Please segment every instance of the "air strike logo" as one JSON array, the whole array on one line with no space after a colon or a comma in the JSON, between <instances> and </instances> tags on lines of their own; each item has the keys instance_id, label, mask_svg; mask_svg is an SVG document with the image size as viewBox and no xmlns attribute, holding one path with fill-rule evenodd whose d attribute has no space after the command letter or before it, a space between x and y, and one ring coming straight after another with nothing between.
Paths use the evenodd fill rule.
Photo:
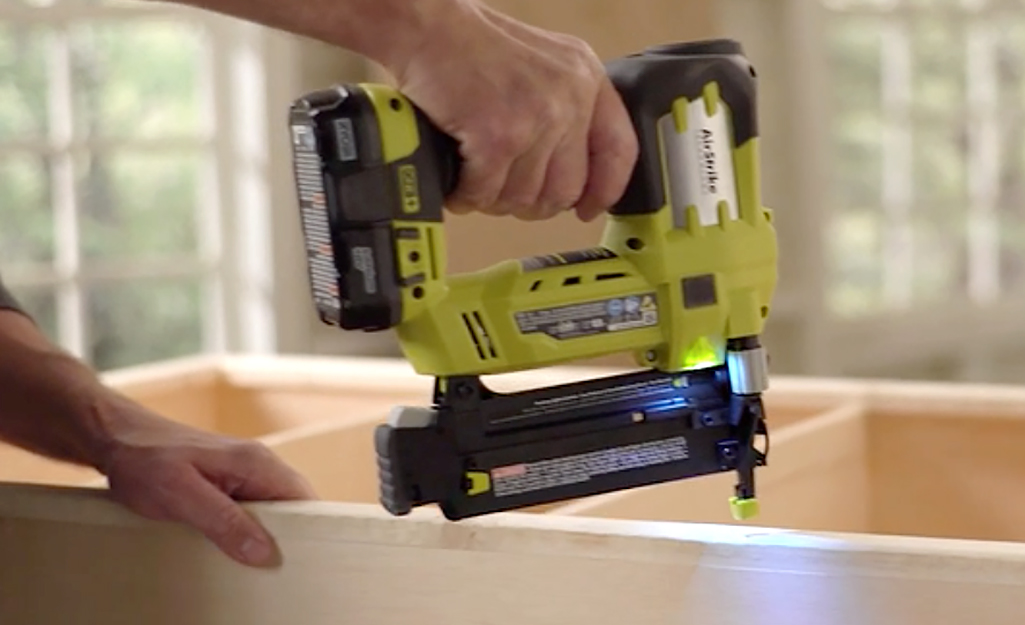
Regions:
<instances>
[{"instance_id":1,"label":"air strike logo","mask_svg":"<svg viewBox=\"0 0 1025 625\"><path fill-rule=\"evenodd\" d=\"M703 185L707 193L714 194L717 192L718 173L716 167L716 155L714 147L714 133L710 130L706 128L701 131L699 141L700 145L699 150L701 156L702 164L701 170Z\"/></svg>"}]
</instances>

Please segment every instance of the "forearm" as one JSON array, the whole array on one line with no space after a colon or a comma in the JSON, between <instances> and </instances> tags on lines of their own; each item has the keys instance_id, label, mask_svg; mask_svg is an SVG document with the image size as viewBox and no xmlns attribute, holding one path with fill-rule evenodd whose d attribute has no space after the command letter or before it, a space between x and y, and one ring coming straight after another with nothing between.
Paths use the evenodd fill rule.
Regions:
<instances>
[{"instance_id":1,"label":"forearm","mask_svg":"<svg viewBox=\"0 0 1025 625\"><path fill-rule=\"evenodd\" d=\"M110 440L112 412L107 407L109 394L94 373L81 362L52 344L27 316L12 310L0 310L0 439L33 452L64 461L99 468Z\"/></svg>"},{"instance_id":2,"label":"forearm","mask_svg":"<svg viewBox=\"0 0 1025 625\"><path fill-rule=\"evenodd\" d=\"M292 2L277 0L176 0L180 3L220 13L319 40L342 47L367 57L391 69L400 68L410 58L425 36L443 25L450 25L462 15L473 13L475 0L299 0Z\"/></svg>"}]
</instances>

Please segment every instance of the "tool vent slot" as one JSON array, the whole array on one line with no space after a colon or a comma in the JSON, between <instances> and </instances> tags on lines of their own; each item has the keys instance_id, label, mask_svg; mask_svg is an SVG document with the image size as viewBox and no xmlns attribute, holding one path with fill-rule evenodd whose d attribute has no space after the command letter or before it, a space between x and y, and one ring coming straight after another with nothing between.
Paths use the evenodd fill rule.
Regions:
<instances>
[{"instance_id":1,"label":"tool vent slot","mask_svg":"<svg viewBox=\"0 0 1025 625\"><path fill-rule=\"evenodd\" d=\"M497 352L481 316L477 310L470 313L463 313L462 318L469 335L475 346L479 357L483 360L493 358L497 358Z\"/></svg>"},{"instance_id":2,"label":"tool vent slot","mask_svg":"<svg viewBox=\"0 0 1025 625\"><path fill-rule=\"evenodd\" d=\"M620 272L615 272L611 273L597 273L587 278L596 282L630 277L628 273ZM577 275L564 278L560 285L564 287L582 284L584 280L584 276ZM529 292L535 292L540 290L543 284L542 280L538 279L533 282L529 288Z\"/></svg>"}]
</instances>

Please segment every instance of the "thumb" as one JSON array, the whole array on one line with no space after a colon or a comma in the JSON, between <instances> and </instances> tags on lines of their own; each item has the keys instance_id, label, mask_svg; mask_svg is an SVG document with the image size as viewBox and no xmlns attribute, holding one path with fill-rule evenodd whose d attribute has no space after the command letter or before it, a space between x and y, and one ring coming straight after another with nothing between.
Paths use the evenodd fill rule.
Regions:
<instances>
[{"instance_id":1,"label":"thumb","mask_svg":"<svg viewBox=\"0 0 1025 625\"><path fill-rule=\"evenodd\" d=\"M194 469L190 467L189 473L173 501L166 504L171 516L196 528L222 551L240 563L252 566L269 566L277 556L276 547L268 532L234 500L215 486Z\"/></svg>"}]
</instances>

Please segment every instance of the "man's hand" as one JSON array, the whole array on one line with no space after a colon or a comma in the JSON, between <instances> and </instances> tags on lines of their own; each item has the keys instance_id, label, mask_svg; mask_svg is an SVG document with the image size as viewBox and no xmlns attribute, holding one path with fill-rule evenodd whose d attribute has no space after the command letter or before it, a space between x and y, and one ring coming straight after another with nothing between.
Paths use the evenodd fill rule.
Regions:
<instances>
[{"instance_id":1,"label":"man's hand","mask_svg":"<svg viewBox=\"0 0 1025 625\"><path fill-rule=\"evenodd\" d=\"M107 476L114 499L148 518L181 522L199 530L228 555L245 564L258 565L273 564L277 551L265 530L234 501L259 500L313 499L315 495L304 479L265 448L253 442L208 433L168 420L105 386L87 366L48 341L28 316L14 311L0 309L0 435L0 439L54 459L94 468Z\"/></svg>"},{"instance_id":2,"label":"man's hand","mask_svg":"<svg viewBox=\"0 0 1025 625\"><path fill-rule=\"evenodd\" d=\"M130 509L150 519L182 522L199 530L225 553L244 564L258 566L271 564L276 556L273 540L261 526L237 504L235 500L292 500L315 499L315 494L304 478L282 462L264 446L254 442L210 434L166 420L125 399L110 395L112 401L105 409L117 412L104 418L117 425L98 468L107 475L113 497Z\"/></svg>"},{"instance_id":3,"label":"man's hand","mask_svg":"<svg viewBox=\"0 0 1025 625\"><path fill-rule=\"evenodd\" d=\"M511 215L524 219L545 219L573 207L581 219L592 220L620 199L638 156L638 141L624 104L607 77L603 65L588 45L576 38L528 26L472 0L454 0L447 11L433 20L433 27L399 55L384 55L383 65L398 78L398 88L460 144L464 162L459 185L447 204L453 212L477 211L498 215Z\"/></svg>"},{"instance_id":4,"label":"man's hand","mask_svg":"<svg viewBox=\"0 0 1025 625\"><path fill-rule=\"evenodd\" d=\"M533 27L493 10L480 0L304 0L295 3L278 0L175 0L180 3L213 10L346 48L374 60L397 78L399 88L441 128L461 143L464 164L458 188L447 204L455 212L478 211L527 219L543 219L573 207L582 219L592 220L621 198L639 153L637 136L624 106L594 51L578 38Z\"/></svg>"}]
</instances>

